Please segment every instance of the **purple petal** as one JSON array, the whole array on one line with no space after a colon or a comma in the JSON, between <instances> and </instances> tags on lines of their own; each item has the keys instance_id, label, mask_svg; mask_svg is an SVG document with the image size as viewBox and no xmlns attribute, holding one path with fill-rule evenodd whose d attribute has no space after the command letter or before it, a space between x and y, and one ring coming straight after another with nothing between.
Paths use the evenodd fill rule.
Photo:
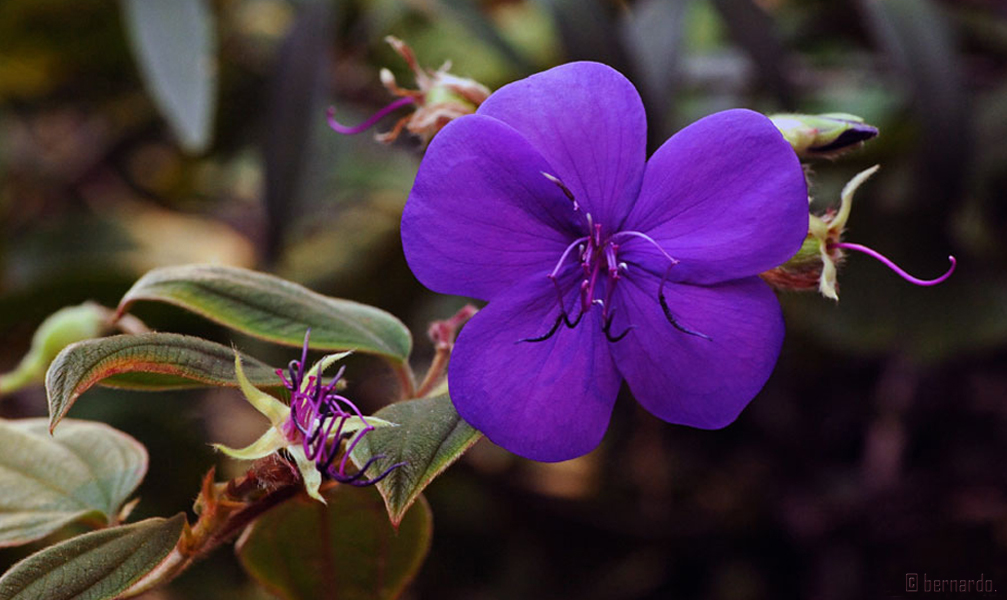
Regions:
<instances>
[{"instance_id":1,"label":"purple petal","mask_svg":"<svg viewBox=\"0 0 1007 600\"><path fill-rule=\"evenodd\" d=\"M598 445L606 430L621 381L600 328L597 310L591 311L573 330L561 325L554 335L542 342L518 341L543 335L551 329L559 313L557 297L547 278L528 280L495 298L464 327L453 351L449 371L449 389L452 400L461 417L497 444L514 453L531 459L550 462L571 459L590 452ZM574 289L575 269L570 269L564 289ZM567 305L573 306L572 295Z\"/></svg>"},{"instance_id":2,"label":"purple petal","mask_svg":"<svg viewBox=\"0 0 1007 600\"><path fill-rule=\"evenodd\" d=\"M642 179L646 157L646 121L644 109L637 90L623 75L602 63L578 62L563 65L504 86L492 94L478 109L477 114L493 117L509 124L523 134L555 168L555 175L572 191L579 204L599 222L610 228L622 221L635 200Z\"/></svg>"},{"instance_id":3,"label":"purple petal","mask_svg":"<svg viewBox=\"0 0 1007 600\"><path fill-rule=\"evenodd\" d=\"M551 169L543 157L511 127L488 117L475 115L461 118L451 123L436 136L427 151L404 209L401 232L405 256L413 272L424 285L437 292L488 299L533 273L549 273L572 239L578 217L570 201L557 186L540 173Z\"/></svg>"},{"instance_id":4,"label":"purple petal","mask_svg":"<svg viewBox=\"0 0 1007 600\"><path fill-rule=\"evenodd\" d=\"M638 273L619 283L617 309L623 312L614 325L620 332L628 322L634 327L624 339L610 345L618 367L639 402L652 413L665 421L703 428L719 428L731 423L763 386L773 369L783 340L784 328L780 306L770 288L756 276L709 286L666 284L665 295L670 312L681 326L709 337L709 339L679 331L669 323L658 302L658 280Z\"/></svg>"},{"instance_id":5,"label":"purple petal","mask_svg":"<svg viewBox=\"0 0 1007 600\"><path fill-rule=\"evenodd\" d=\"M808 222L808 203L804 173L794 151L768 119L757 113L745 110L729 110L701 119L670 138L649 160L638 202L620 229L646 232L680 263L672 270L671 280L695 283L713 283L757 274L786 262L800 247L807 234ZM635 244L619 257L627 262L650 266L655 273L663 273L667 261L651 256L654 252L644 244Z\"/></svg>"}]
</instances>

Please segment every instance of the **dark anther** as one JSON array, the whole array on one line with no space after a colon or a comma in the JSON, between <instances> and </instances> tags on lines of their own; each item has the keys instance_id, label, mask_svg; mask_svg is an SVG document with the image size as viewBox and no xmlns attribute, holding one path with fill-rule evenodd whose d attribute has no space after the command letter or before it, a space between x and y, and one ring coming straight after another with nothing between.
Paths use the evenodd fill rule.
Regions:
<instances>
[{"instance_id":1,"label":"dark anther","mask_svg":"<svg viewBox=\"0 0 1007 600\"><path fill-rule=\"evenodd\" d=\"M547 333L542 336L530 338L525 338L518 340L518 343L523 342L541 342L546 340L553 336L558 330L561 324L565 324L568 328L572 329L576 327L583 317L584 313L582 310L576 319L571 322L568 315L564 310L557 318L551 329Z\"/></svg>"},{"instance_id":2,"label":"dark anther","mask_svg":"<svg viewBox=\"0 0 1007 600\"><path fill-rule=\"evenodd\" d=\"M659 301L665 316L669 323L678 330L684 333L702 338L712 342L712 338L702 333L686 328L677 322L669 309L663 290L659 291Z\"/></svg>"},{"instance_id":3,"label":"dark anther","mask_svg":"<svg viewBox=\"0 0 1007 600\"><path fill-rule=\"evenodd\" d=\"M610 332L614 317L614 309L606 319L602 330L608 341L614 343L619 341L626 337L630 331L635 327L629 326L620 334L613 337Z\"/></svg>"},{"instance_id":4,"label":"dark anther","mask_svg":"<svg viewBox=\"0 0 1007 600\"><path fill-rule=\"evenodd\" d=\"M377 483L386 477L395 469L405 465L406 463L402 462L394 464L389 467L379 475L371 479L362 479L367 469L378 460L385 458L385 455L380 454L370 458L355 474L349 476L336 472L328 474L339 483L348 484L360 487L368 486Z\"/></svg>"},{"instance_id":5,"label":"dark anther","mask_svg":"<svg viewBox=\"0 0 1007 600\"><path fill-rule=\"evenodd\" d=\"M579 209L579 206L573 193L565 185L561 180L554 176L544 172L541 172L542 175L559 187L564 194L573 203L575 211Z\"/></svg>"}]
</instances>

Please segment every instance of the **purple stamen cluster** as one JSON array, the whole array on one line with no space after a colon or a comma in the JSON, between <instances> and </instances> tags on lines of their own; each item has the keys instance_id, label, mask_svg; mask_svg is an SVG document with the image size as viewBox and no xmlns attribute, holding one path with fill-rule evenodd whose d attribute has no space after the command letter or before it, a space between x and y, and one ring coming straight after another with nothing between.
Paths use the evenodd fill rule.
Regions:
<instances>
[{"instance_id":1,"label":"purple stamen cluster","mask_svg":"<svg viewBox=\"0 0 1007 600\"><path fill-rule=\"evenodd\" d=\"M378 482L404 463L393 464L376 477L369 479L363 478L367 469L377 461L386 457L382 454L374 455L356 473L348 473L347 468L350 455L366 434L376 428L368 423L358 407L350 400L336 392L336 388L345 370L342 366L328 384L323 384L321 376L306 375L305 368L309 343L310 330L306 333L301 359L290 361L285 376L283 370L278 369L277 373L290 393L290 416L284 427L283 433L291 440L300 440L306 457L315 463L318 470L324 476L339 482L356 486L368 486ZM341 440L346 422L355 416L365 423L365 427L357 431L350 439L345 450L340 454Z\"/></svg>"},{"instance_id":2,"label":"purple stamen cluster","mask_svg":"<svg viewBox=\"0 0 1007 600\"><path fill-rule=\"evenodd\" d=\"M612 299L617 284L629 270L628 263L619 260L620 239L629 238L623 243L628 243L635 239L649 244L668 264L658 288L658 301L667 320L678 331L709 340L709 336L685 327L678 322L669 308L664 291L670 269L680 262L671 256L652 238L643 232L631 230L620 231L604 236L602 224L594 222L591 213L585 213L584 218L587 235L578 238L568 245L553 269L548 275L557 295L560 312L551 329L542 336L521 339L522 342L542 342L553 336L562 324L572 329L578 325L584 315L595 305L600 307L602 314L602 331L608 341L613 343L624 339L635 326L630 325L617 335L610 333L615 314ZM567 310L564 293L559 281L561 270L575 249L577 261L584 275L579 285L580 310L576 318L571 319ZM575 213L582 213L573 193L555 176L543 172L543 176L558 186L571 203ZM596 289L603 280L604 298L596 298Z\"/></svg>"}]
</instances>

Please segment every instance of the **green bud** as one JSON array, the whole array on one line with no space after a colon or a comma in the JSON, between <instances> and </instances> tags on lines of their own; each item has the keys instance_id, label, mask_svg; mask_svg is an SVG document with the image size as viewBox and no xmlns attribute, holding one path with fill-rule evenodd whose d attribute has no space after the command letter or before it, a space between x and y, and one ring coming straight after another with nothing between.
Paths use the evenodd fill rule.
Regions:
<instances>
[{"instance_id":1,"label":"green bud","mask_svg":"<svg viewBox=\"0 0 1007 600\"><path fill-rule=\"evenodd\" d=\"M13 371L0 375L0 396L43 381L50 363L63 349L73 343L98 337L106 333L110 328L112 311L95 303L88 302L77 306L66 307L49 316L39 327L34 334L29 351Z\"/></svg>"},{"instance_id":2,"label":"green bud","mask_svg":"<svg viewBox=\"0 0 1007 600\"><path fill-rule=\"evenodd\" d=\"M791 114L778 114L768 116L801 158L826 157L834 157L860 147L864 142L877 136L879 129L865 123L864 119L854 115L843 113L828 113L819 115Z\"/></svg>"}]
</instances>

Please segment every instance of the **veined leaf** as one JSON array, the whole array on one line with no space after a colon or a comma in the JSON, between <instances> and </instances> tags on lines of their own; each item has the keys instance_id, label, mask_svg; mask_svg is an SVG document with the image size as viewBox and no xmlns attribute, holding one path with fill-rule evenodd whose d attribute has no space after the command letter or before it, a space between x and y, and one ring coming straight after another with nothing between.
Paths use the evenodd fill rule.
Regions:
<instances>
[{"instance_id":1,"label":"veined leaf","mask_svg":"<svg viewBox=\"0 0 1007 600\"><path fill-rule=\"evenodd\" d=\"M326 503L299 496L272 509L253 523L242 536L237 545L237 552L242 565L259 583L284 600L344 600L349 599L390 600L398 597L418 571L429 549L432 523L429 507L422 500L405 515L397 531L389 523L383 511L381 496L371 488L336 485L321 491Z\"/></svg>"},{"instance_id":2,"label":"veined leaf","mask_svg":"<svg viewBox=\"0 0 1007 600\"><path fill-rule=\"evenodd\" d=\"M215 66L216 40L212 14L205 0L123 0L122 7L127 31L145 83L157 106L164 115L184 148L191 152L200 152L206 149L210 141L216 89L216 70Z\"/></svg>"},{"instance_id":3,"label":"veined leaf","mask_svg":"<svg viewBox=\"0 0 1007 600\"><path fill-rule=\"evenodd\" d=\"M410 354L412 341L408 330L395 316L376 308L346 300L327 297L296 284L271 275L239 268L211 265L187 265L156 269L147 273L126 293L119 305L119 314L126 312L135 301L144 300L164 302L184 308L237 331L272 342L297 347L302 345L305 332L310 327L312 348L326 351L351 350L384 356L403 362Z\"/></svg>"},{"instance_id":4,"label":"veined leaf","mask_svg":"<svg viewBox=\"0 0 1007 600\"><path fill-rule=\"evenodd\" d=\"M77 420L67 420L62 428L52 436L48 433L48 420L44 418L19 420L0 420L0 435L4 450L0 454L0 547L18 545L42 538L72 522L91 515L107 522L117 515L121 505L137 487L147 471L148 456L144 447L133 438L104 424Z\"/></svg>"},{"instance_id":5,"label":"veined leaf","mask_svg":"<svg viewBox=\"0 0 1007 600\"><path fill-rule=\"evenodd\" d=\"M55 359L47 372L46 380L50 417L50 425L53 429L81 394L97 383L105 385L132 389L159 390L183 387L218 386L237 386L234 364L234 349L196 337L165 333L150 333L138 335L121 335L80 342L67 347ZM249 379L254 385L281 386L274 370L254 358L243 356L242 361Z\"/></svg>"},{"instance_id":6,"label":"veined leaf","mask_svg":"<svg viewBox=\"0 0 1007 600\"><path fill-rule=\"evenodd\" d=\"M396 423L398 427L373 430L363 437L350 457L359 468L373 456L384 455L371 466L367 476L375 477L395 463L404 463L376 485L384 499L389 516L393 524L398 524L408 509L430 482L455 461L479 439L480 433L462 420L455 410L448 395L406 401L390 405L378 411L374 416Z\"/></svg>"},{"instance_id":7,"label":"veined leaf","mask_svg":"<svg viewBox=\"0 0 1007 600\"><path fill-rule=\"evenodd\" d=\"M110 528L81 535L44 549L17 563L0 578L0 600L107 600L115 598L159 565L175 547L181 535L186 516L181 513L170 519L152 518L135 524Z\"/></svg>"}]
</instances>

